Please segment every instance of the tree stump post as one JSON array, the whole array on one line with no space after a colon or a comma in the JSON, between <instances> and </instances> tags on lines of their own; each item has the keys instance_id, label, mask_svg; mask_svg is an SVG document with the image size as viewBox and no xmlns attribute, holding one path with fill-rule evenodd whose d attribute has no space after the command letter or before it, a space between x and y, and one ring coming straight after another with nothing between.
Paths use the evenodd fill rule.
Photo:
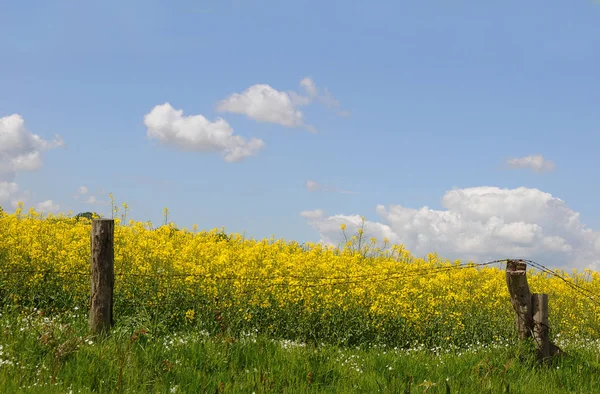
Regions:
<instances>
[{"instance_id":1,"label":"tree stump post","mask_svg":"<svg viewBox=\"0 0 600 394\"><path fill-rule=\"evenodd\" d=\"M533 317L531 301L532 299L526 276L526 263L515 260L507 260L506 280L510 296L511 302L516 314L516 326L519 339L523 340L530 337L533 329Z\"/></svg>"},{"instance_id":2,"label":"tree stump post","mask_svg":"<svg viewBox=\"0 0 600 394\"><path fill-rule=\"evenodd\" d=\"M544 360L550 358L550 343L548 335L549 334L548 321L548 294L533 294L532 297L533 322L534 326L533 334L537 345L538 353L538 360Z\"/></svg>"},{"instance_id":3,"label":"tree stump post","mask_svg":"<svg viewBox=\"0 0 600 394\"><path fill-rule=\"evenodd\" d=\"M552 357L564 353L561 349L549 340L548 312L548 294L531 294L527 281L526 274L526 263L518 260L507 260L506 279L511 301L516 314L516 324L519 340L525 340L532 337L535 341L537 350L537 356L539 361L546 361Z\"/></svg>"},{"instance_id":4,"label":"tree stump post","mask_svg":"<svg viewBox=\"0 0 600 394\"><path fill-rule=\"evenodd\" d=\"M91 281L90 312L89 321L91 333L95 335L107 332L114 323L113 308L114 274L114 219L95 219L92 221L91 242Z\"/></svg>"}]
</instances>

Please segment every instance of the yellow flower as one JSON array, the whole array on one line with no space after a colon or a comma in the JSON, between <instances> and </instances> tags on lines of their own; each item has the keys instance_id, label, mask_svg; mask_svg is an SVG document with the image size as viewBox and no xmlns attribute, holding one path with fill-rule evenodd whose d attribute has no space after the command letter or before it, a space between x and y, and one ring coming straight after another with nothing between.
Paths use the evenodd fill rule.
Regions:
<instances>
[{"instance_id":1,"label":"yellow flower","mask_svg":"<svg viewBox=\"0 0 600 394\"><path fill-rule=\"evenodd\" d=\"M200 231L193 225L194 233L177 229L173 224L154 229L150 222L115 219L115 268L120 305L133 305L126 313L137 313L135 308L147 305L171 309L164 312L184 317L184 321L196 321L196 308L199 319L214 313L215 305L206 305L205 300L218 300L217 309L227 312L224 326L231 319L239 319L231 324L245 329L257 324L287 319L293 314L299 326L309 324L316 316L341 322L353 319L370 322L366 330L382 337L385 331L405 331L417 336L441 330L439 340L458 341L470 336L477 327L488 326L490 340L514 331L514 312L509 302L504 270L496 267L464 267L460 261L446 260L434 253L416 258L401 245L388 245L389 239L384 239L384 247L377 247L375 238L359 247L359 237L349 237L340 249L322 244L290 242L272 237L262 240L249 239L242 234L226 234L223 229ZM46 298L50 289L58 293L56 299L71 299L83 305L89 300L90 222L60 215L52 217L25 210L21 203L14 213L0 211L0 273L16 271L32 274L2 275L0 289L11 303L25 305L34 293ZM591 294L600 294L600 273L588 270L570 272L556 271L566 282L559 277L533 272L527 274L531 292L550 294L552 332L566 338L600 339L600 307L568 283L576 283ZM52 276L31 271L52 270ZM345 223L339 226L344 232L347 228Z\"/></svg>"},{"instance_id":2,"label":"yellow flower","mask_svg":"<svg viewBox=\"0 0 600 394\"><path fill-rule=\"evenodd\" d=\"M195 315L195 311L192 309L190 309L185 312L185 316L187 320L191 321L193 320Z\"/></svg>"}]
</instances>

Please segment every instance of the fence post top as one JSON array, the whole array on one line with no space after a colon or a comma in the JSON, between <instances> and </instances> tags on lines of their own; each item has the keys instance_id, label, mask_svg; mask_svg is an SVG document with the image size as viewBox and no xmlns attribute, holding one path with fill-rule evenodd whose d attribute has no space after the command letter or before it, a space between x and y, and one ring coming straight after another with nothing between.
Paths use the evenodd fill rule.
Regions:
<instances>
[{"instance_id":1,"label":"fence post top","mask_svg":"<svg viewBox=\"0 0 600 394\"><path fill-rule=\"evenodd\" d=\"M525 271L527 268L527 264L524 262L520 260L507 260L507 270L510 271Z\"/></svg>"}]
</instances>

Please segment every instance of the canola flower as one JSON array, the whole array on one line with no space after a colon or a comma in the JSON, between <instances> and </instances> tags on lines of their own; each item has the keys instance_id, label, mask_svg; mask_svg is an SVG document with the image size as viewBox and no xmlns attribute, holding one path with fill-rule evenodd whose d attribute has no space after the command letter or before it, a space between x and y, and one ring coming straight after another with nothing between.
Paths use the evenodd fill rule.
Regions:
<instances>
[{"instance_id":1,"label":"canola flower","mask_svg":"<svg viewBox=\"0 0 600 394\"><path fill-rule=\"evenodd\" d=\"M467 265L443 259L434 253L424 258L413 257L402 245L377 244L377 239L364 239L364 231L360 231L339 248L274 239L253 240L214 229L210 231L180 230L170 223L154 229L150 223L126 221L128 206L124 203L125 214L119 219L113 203L115 222L115 312L117 317L148 313L172 325L194 325L201 329L241 332L257 331L291 339L328 341L349 344L369 342L407 345L411 343L456 344L491 342L514 335L514 314L510 305L503 267ZM62 214L43 216L31 208L26 214L21 204L13 215L0 211L0 307L31 306L50 308L86 306L89 299L90 220ZM535 271L528 273L531 290L550 294L550 332L566 337L594 340L600 338L600 305L567 284L574 283L592 293L600 295L600 276L596 271L570 272L555 271L566 280Z\"/></svg>"}]
</instances>

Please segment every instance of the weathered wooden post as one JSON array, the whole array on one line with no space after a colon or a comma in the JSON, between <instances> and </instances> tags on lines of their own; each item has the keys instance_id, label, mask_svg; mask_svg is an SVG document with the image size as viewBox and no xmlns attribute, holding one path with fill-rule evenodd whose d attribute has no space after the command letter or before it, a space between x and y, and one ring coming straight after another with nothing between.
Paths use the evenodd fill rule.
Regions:
<instances>
[{"instance_id":1,"label":"weathered wooden post","mask_svg":"<svg viewBox=\"0 0 600 394\"><path fill-rule=\"evenodd\" d=\"M114 323L113 310L114 266L114 219L95 219L92 221L91 244L91 285L90 308L90 330L92 334L98 334L107 332Z\"/></svg>"},{"instance_id":2,"label":"weathered wooden post","mask_svg":"<svg viewBox=\"0 0 600 394\"><path fill-rule=\"evenodd\" d=\"M548 323L548 294L532 294L532 301L533 323L533 334L537 345L538 353L538 359L542 360L550 357L550 343L548 335L549 334Z\"/></svg>"},{"instance_id":3,"label":"weathered wooden post","mask_svg":"<svg viewBox=\"0 0 600 394\"><path fill-rule=\"evenodd\" d=\"M549 337L548 314L548 294L531 294L527 281L526 274L526 263L518 260L507 260L506 279L512 305L516 314L516 323L519 339L524 340L533 336L536 344L538 360L544 361L563 352L560 348L550 341Z\"/></svg>"},{"instance_id":4,"label":"weathered wooden post","mask_svg":"<svg viewBox=\"0 0 600 394\"><path fill-rule=\"evenodd\" d=\"M516 325L519 339L523 340L531 336L533 328L533 317L531 305L531 295L526 276L526 263L516 260L507 260L506 280L511 299L511 303L516 313Z\"/></svg>"}]
</instances>

